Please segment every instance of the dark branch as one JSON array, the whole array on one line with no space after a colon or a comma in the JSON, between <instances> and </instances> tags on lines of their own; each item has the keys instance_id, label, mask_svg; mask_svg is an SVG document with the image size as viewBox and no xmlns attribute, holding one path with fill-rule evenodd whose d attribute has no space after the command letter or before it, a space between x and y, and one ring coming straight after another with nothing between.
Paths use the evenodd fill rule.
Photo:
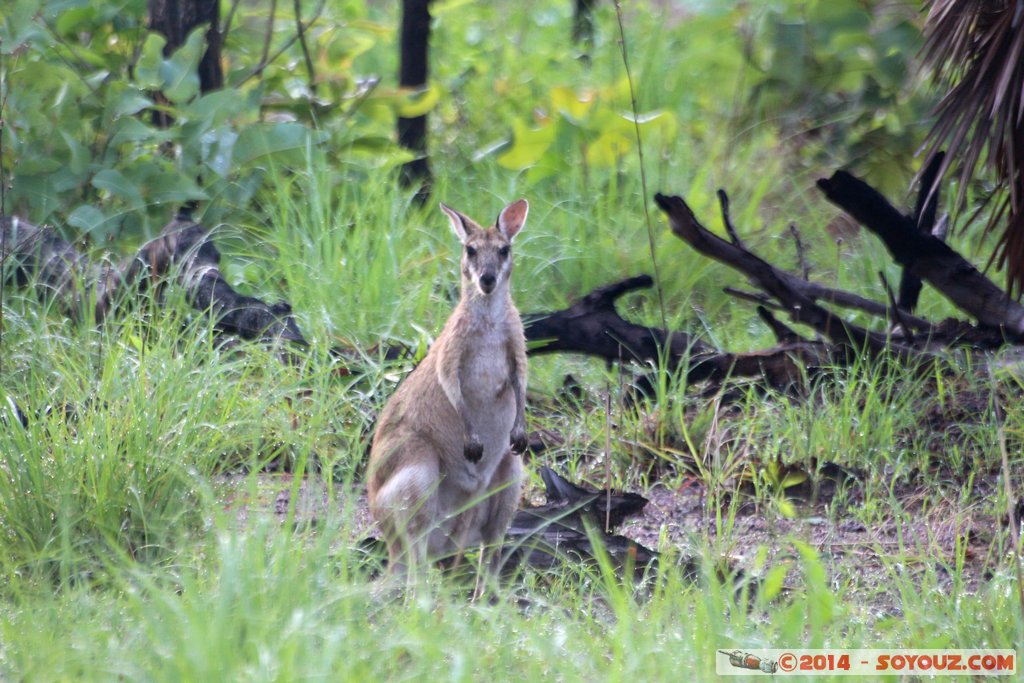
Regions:
<instances>
[{"instance_id":1,"label":"dark branch","mask_svg":"<svg viewBox=\"0 0 1024 683\"><path fill-rule=\"evenodd\" d=\"M220 254L210 239L206 228L190 221L176 220L167 225L158 237L144 245L135 256L118 266L106 261L92 265L53 229L39 228L13 217L2 217L0 221L0 255L14 261L14 275L21 286L33 283L40 298L54 301L65 315L79 320L87 311L87 303L95 302L92 314L98 323L113 312L115 300L129 287L158 291L170 281L183 288L190 304L198 310L212 312L215 326L223 332L247 339L282 340L306 345L287 303L267 304L256 298L240 294L231 287L219 270Z\"/></svg>"},{"instance_id":2,"label":"dark branch","mask_svg":"<svg viewBox=\"0 0 1024 683\"><path fill-rule=\"evenodd\" d=\"M739 237L731 218L730 211L730 201L727 194L724 189L717 189L717 195L720 205L723 222L726 230L733 244L741 248L745 248L742 241Z\"/></svg>"},{"instance_id":3,"label":"dark branch","mask_svg":"<svg viewBox=\"0 0 1024 683\"><path fill-rule=\"evenodd\" d=\"M688 382L712 381L720 382L730 377L761 377L770 387L785 388L805 377L804 368L831 365L831 350L824 344L802 341L763 351L736 354L718 351L684 333L636 325L621 318L614 307L615 300L628 291L650 287L653 279L643 275L597 289L563 310L547 313L532 313L522 315L530 353L573 352L596 356L611 362L623 360L648 364L666 363L670 369L685 367Z\"/></svg>"},{"instance_id":4,"label":"dark branch","mask_svg":"<svg viewBox=\"0 0 1024 683\"><path fill-rule=\"evenodd\" d=\"M907 268L914 275L928 282L962 310L972 316L982 325L1001 328L1015 340L1024 339L1024 307L1010 299L1007 294L950 247L932 235L920 233L912 219L899 212L882 195L865 183L844 171L838 171L830 179L820 179L817 184L829 200L847 212L881 239L897 262Z\"/></svg>"},{"instance_id":5,"label":"dark branch","mask_svg":"<svg viewBox=\"0 0 1024 683\"><path fill-rule=\"evenodd\" d=\"M938 172L944 159L944 153L940 152L934 156L922 174L914 216L914 221L919 231L925 234L931 234L935 223L940 190L937 182L939 178ZM899 287L898 306L908 311L913 311L916 307L922 287L922 282L905 267L902 272Z\"/></svg>"},{"instance_id":6,"label":"dark branch","mask_svg":"<svg viewBox=\"0 0 1024 683\"><path fill-rule=\"evenodd\" d=\"M836 343L853 350L868 348L877 354L889 346L885 336L846 322L817 304L806 288L806 282L774 267L755 255L714 235L702 225L682 198L657 194L655 198L662 210L668 214L672 231L700 253L726 264L742 273L786 308L793 320L808 325Z\"/></svg>"}]
</instances>

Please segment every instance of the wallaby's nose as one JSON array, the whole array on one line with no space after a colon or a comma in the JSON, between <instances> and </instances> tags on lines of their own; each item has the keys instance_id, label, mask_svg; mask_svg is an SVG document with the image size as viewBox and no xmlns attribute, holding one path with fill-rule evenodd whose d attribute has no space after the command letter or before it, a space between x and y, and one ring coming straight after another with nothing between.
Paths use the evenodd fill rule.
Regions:
<instances>
[{"instance_id":1,"label":"wallaby's nose","mask_svg":"<svg viewBox=\"0 0 1024 683\"><path fill-rule=\"evenodd\" d=\"M485 273L481 275L479 280L481 289L485 294L489 294L494 289L496 282L496 276L492 273Z\"/></svg>"}]
</instances>

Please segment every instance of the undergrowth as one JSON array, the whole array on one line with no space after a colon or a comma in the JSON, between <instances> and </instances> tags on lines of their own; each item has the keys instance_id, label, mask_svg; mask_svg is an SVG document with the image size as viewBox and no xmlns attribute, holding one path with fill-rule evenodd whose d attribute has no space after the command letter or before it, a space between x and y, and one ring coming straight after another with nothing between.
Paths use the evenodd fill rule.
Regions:
<instances>
[{"instance_id":1,"label":"undergrowth","mask_svg":"<svg viewBox=\"0 0 1024 683\"><path fill-rule=\"evenodd\" d=\"M227 278L245 293L290 302L311 346L284 363L279 350L255 344L223 345L205 316L173 294L159 300L145 294L132 313L98 326L64 319L24 290L5 289L0 393L0 677L23 680L192 680L409 679L707 680L714 674L714 650L766 647L1011 647L1024 633L997 438L1000 423L1007 438L1014 484L1019 480L1024 423L1019 366L1009 357L992 380L977 368L990 360L952 354L927 370L861 361L811 377L799 391L767 391L753 385L715 394L658 368L616 367L564 355L530 359L530 428L553 430L564 440L528 465L552 465L576 479L654 493L700 493L698 517L664 521L649 542L662 553L656 579L638 585L619 578L608 563L527 573L485 601L470 602L462 589L438 578L401 599L381 599L359 539L368 532L360 507L362 469L373 419L409 365L382 361L377 343L402 343L423 352L457 300L457 243L435 206L418 207L389 170L353 163L351 183L341 180L320 149L309 148L301 164L265 164L266 188L239 221L213 226ZM444 3L436 34L460 49L438 69L452 96L439 110L433 160L436 198L484 221L517 196L530 199L530 218L515 246L514 296L521 311L556 310L596 286L651 270L635 157L625 154L606 168L590 166L575 137L564 144L568 169L540 179L482 152L562 81L602 89L615 113L627 109L614 40L601 44L588 71L559 47L570 3L537 15L518 11L491 53L477 34L500 11L485 3ZM885 300L879 269L894 283L900 274L879 245L838 228L836 214L813 189L813 172L788 164L774 130L765 124L736 134L728 115L736 100L739 41L728 16L701 15L702 35L692 43L651 7L627 13L629 34L657 36L635 55L642 110L671 110L679 128L650 150L652 189L684 195L707 226L722 232L714 190L726 187L743 240L772 262L798 269L790 222L799 224L816 280ZM775 341L750 308L721 291L739 283L733 272L688 250L655 215L655 239L669 324L717 348L740 351L769 347ZM653 291L623 297L619 312L640 324L662 324ZM828 534L849 524L889 530L851 545ZM298 502L307 487L324 496L313 526L302 521ZM955 313L937 294L925 292L920 313L936 319ZM362 360L344 368L330 351L343 345ZM642 395L630 391L636 375L653 371L655 380ZM958 248L977 241L976 227L952 238ZM694 581L681 568L693 555L702 571ZM534 71L518 68L515 56L529 49ZM289 494L280 515L269 514L282 490ZM373 53L367 63L390 68L390 58ZM565 78L538 68L553 59ZM487 107L502 87L501 106Z\"/></svg>"}]
</instances>

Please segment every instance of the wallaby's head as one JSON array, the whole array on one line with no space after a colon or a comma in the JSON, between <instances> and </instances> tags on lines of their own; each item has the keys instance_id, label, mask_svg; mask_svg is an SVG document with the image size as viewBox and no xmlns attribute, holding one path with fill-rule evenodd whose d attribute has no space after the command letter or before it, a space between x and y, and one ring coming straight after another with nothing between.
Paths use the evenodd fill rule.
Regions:
<instances>
[{"instance_id":1,"label":"wallaby's head","mask_svg":"<svg viewBox=\"0 0 1024 683\"><path fill-rule=\"evenodd\" d=\"M463 290L465 294L489 296L508 282L512 266L511 242L524 226L528 211L528 203L524 198L507 205L499 215L495 225L486 229L465 215L441 203L441 208L449 218L453 230L464 246L461 264Z\"/></svg>"}]
</instances>

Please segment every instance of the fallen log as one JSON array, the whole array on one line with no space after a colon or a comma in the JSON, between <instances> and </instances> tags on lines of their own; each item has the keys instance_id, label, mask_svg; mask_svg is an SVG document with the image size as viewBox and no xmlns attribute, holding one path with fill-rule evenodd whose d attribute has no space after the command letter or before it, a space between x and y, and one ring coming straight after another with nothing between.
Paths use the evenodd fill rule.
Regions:
<instances>
[{"instance_id":1,"label":"fallen log","mask_svg":"<svg viewBox=\"0 0 1024 683\"><path fill-rule=\"evenodd\" d=\"M739 271L758 287L777 301L790 315L794 321L806 324L845 349L853 350L865 348L877 353L889 348L898 352L903 350L899 345L891 342L887 335L871 331L845 321L817 303L816 291L806 281L773 266L740 245L721 239L705 228L682 198L657 193L655 199L659 206L668 216L673 233L699 252ZM916 319L920 324L931 326L925 321Z\"/></svg>"},{"instance_id":2,"label":"fallen log","mask_svg":"<svg viewBox=\"0 0 1024 683\"><path fill-rule=\"evenodd\" d=\"M591 563L596 560L594 542L597 541L619 571L631 569L638 577L653 568L659 553L612 531L627 518L640 513L649 501L638 494L591 490L570 482L547 467L542 467L540 471L545 487L547 502L541 506L519 509L506 535L502 548L502 561L505 573L512 573L524 567L547 569L568 561ZM686 575L693 578L699 574L699 563L694 559L689 559L685 568ZM605 529L606 520L610 520L610 528Z\"/></svg>"},{"instance_id":3,"label":"fallen log","mask_svg":"<svg viewBox=\"0 0 1024 683\"><path fill-rule=\"evenodd\" d=\"M667 331L661 328L641 326L623 319L615 309L615 301L627 292L652 286L653 281L648 275L640 275L596 289L562 310L543 313L529 313L522 316L530 355L558 352L573 352L597 357L609 362L623 361L658 366L664 362L670 372L684 367L688 382L694 383L706 381L721 382L730 377L760 377L770 386L782 389L802 379L805 367L815 368L832 365L831 349L819 342L790 339L775 348L747 353L720 352L682 331Z\"/></svg>"},{"instance_id":4,"label":"fallen log","mask_svg":"<svg viewBox=\"0 0 1024 683\"><path fill-rule=\"evenodd\" d=\"M818 180L817 185L829 200L844 210L881 239L896 262L903 266L914 276L930 284L953 303L983 326L1002 330L1015 344L1024 340L1024 308L947 244L933 235L919 231L913 219L894 208L877 190L845 171L838 171L831 178Z\"/></svg>"},{"instance_id":5,"label":"fallen log","mask_svg":"<svg viewBox=\"0 0 1024 683\"><path fill-rule=\"evenodd\" d=\"M14 217L0 217L0 264L12 264L16 280L20 286L33 285L40 299L53 301L64 315L78 320L89 314L99 323L112 313L117 301L133 289L141 292L151 287L158 295L168 281L183 288L190 304L198 310L211 313L217 329L223 333L253 340L280 340L303 345L307 344L294 319L287 303L268 304L257 298L240 294L225 279L219 268L220 254L210 238L210 230L187 219L177 218L169 223L156 238L147 243L132 257L117 265L106 259L93 265L52 228L41 228Z\"/></svg>"}]
</instances>

